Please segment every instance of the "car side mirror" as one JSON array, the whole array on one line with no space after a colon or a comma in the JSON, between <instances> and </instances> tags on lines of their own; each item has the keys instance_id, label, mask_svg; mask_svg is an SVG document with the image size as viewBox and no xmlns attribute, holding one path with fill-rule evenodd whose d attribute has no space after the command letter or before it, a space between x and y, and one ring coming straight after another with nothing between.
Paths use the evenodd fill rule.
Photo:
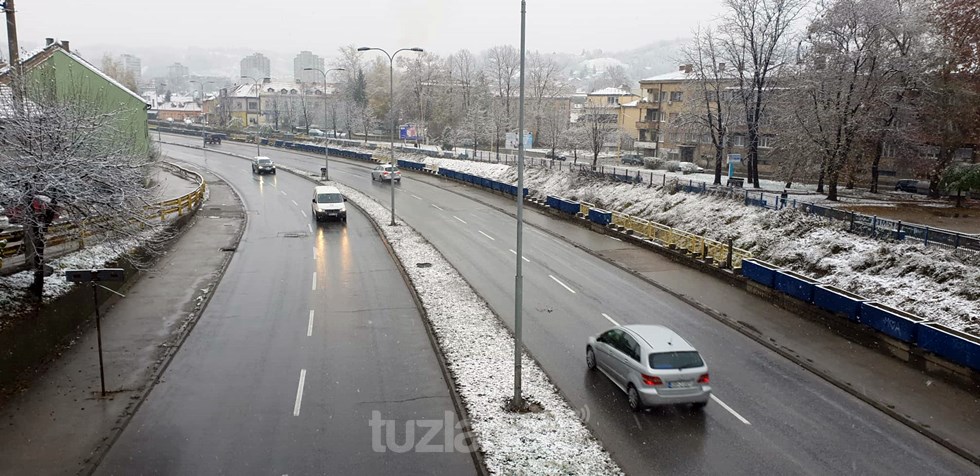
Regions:
<instances>
[{"instance_id":1,"label":"car side mirror","mask_svg":"<svg viewBox=\"0 0 980 476\"><path fill-rule=\"evenodd\" d=\"M316 198L312 199L312 203L316 203L316 199L314 199Z\"/></svg>"},{"instance_id":2,"label":"car side mirror","mask_svg":"<svg viewBox=\"0 0 980 476\"><path fill-rule=\"evenodd\" d=\"M604 336L600 335L596 340L596 341L601 343L605 343L606 341Z\"/></svg>"},{"instance_id":3,"label":"car side mirror","mask_svg":"<svg viewBox=\"0 0 980 476\"><path fill-rule=\"evenodd\" d=\"M343 201L346 202L348 201L347 197L345 197L344 196Z\"/></svg>"}]
</instances>

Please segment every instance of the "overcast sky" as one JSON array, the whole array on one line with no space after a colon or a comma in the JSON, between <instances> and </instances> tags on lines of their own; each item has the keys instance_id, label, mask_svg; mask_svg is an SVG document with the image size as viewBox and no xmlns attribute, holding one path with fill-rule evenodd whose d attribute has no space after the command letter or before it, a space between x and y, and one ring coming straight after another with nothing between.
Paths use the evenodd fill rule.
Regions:
<instances>
[{"instance_id":1,"label":"overcast sky","mask_svg":"<svg viewBox=\"0 0 980 476\"><path fill-rule=\"evenodd\" d=\"M209 0L17 0L17 29L22 47L39 47L46 36L71 40L73 48L117 45L121 54L127 45L138 47L170 47L241 48L273 53L309 50L332 57L339 45L365 44L391 50L415 45L444 55L464 47L476 52L498 44L520 44L520 0ZM527 45L530 50L577 53L584 49L626 50L660 40L687 37L697 24L709 22L720 14L722 0L528 0Z\"/></svg>"}]
</instances>

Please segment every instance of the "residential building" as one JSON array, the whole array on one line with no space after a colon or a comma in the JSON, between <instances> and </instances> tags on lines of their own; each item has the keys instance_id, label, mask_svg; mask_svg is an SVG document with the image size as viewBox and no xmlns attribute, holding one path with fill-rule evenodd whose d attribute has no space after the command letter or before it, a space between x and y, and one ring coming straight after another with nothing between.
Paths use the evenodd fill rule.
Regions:
<instances>
[{"instance_id":1,"label":"residential building","mask_svg":"<svg viewBox=\"0 0 980 476\"><path fill-rule=\"evenodd\" d=\"M179 63L175 63L168 67L168 74L164 88L164 90L175 92L184 92L188 91L190 87L189 80L189 68Z\"/></svg>"},{"instance_id":2,"label":"residential building","mask_svg":"<svg viewBox=\"0 0 980 476\"><path fill-rule=\"evenodd\" d=\"M255 53L242 59L240 65L241 76L253 78L260 81L271 76L271 67L270 60L260 53Z\"/></svg>"},{"instance_id":3,"label":"residential building","mask_svg":"<svg viewBox=\"0 0 980 476\"><path fill-rule=\"evenodd\" d=\"M315 68L322 71L326 71L324 67L324 59L316 55L309 51L302 51L294 58L294 78L299 82L309 84L323 82L323 77L321 73L317 71L306 71L305 68Z\"/></svg>"},{"instance_id":4,"label":"residential building","mask_svg":"<svg viewBox=\"0 0 980 476\"><path fill-rule=\"evenodd\" d=\"M253 83L240 84L228 89L222 89L217 97L208 98L205 102L204 109L208 122L215 124L246 124L250 127L269 127L275 130L289 131L295 128L304 128L327 123L327 116L331 113L334 97L335 86L328 84L328 89L324 91L322 84L304 85L296 82L278 81L267 79L257 84Z\"/></svg>"},{"instance_id":5,"label":"residential building","mask_svg":"<svg viewBox=\"0 0 980 476\"><path fill-rule=\"evenodd\" d=\"M635 124L637 134L634 146L638 152L645 156L669 158L681 160L682 146L675 141L666 142L668 126L672 121L676 125L684 106L685 96L689 96L687 83L692 69L691 65L681 65L679 70L640 80L641 97L637 105L639 117ZM684 147L684 157L693 157L693 150Z\"/></svg>"},{"instance_id":6,"label":"residential building","mask_svg":"<svg viewBox=\"0 0 980 476\"><path fill-rule=\"evenodd\" d=\"M599 114L602 118L603 122L612 123L618 123L620 105L625 104L638 100L638 96L629 91L617 88L604 88L587 94L583 107L588 110L589 114Z\"/></svg>"},{"instance_id":7,"label":"residential building","mask_svg":"<svg viewBox=\"0 0 980 476\"><path fill-rule=\"evenodd\" d=\"M129 54L124 54L120 56L120 61L123 71L128 75L132 75L137 85L142 84L142 70L140 58Z\"/></svg>"},{"instance_id":8,"label":"residential building","mask_svg":"<svg viewBox=\"0 0 980 476\"><path fill-rule=\"evenodd\" d=\"M111 113L115 127L140 149L149 152L150 148L147 121L147 110L149 106L141 97L101 71L77 54L71 52L67 41L57 42L49 37L44 48L22 57L21 62L28 98L38 101L42 98L31 98L33 94L56 97L60 100L69 101L82 105L86 110ZM0 70L0 84L9 84L11 76L9 67Z\"/></svg>"}]
</instances>

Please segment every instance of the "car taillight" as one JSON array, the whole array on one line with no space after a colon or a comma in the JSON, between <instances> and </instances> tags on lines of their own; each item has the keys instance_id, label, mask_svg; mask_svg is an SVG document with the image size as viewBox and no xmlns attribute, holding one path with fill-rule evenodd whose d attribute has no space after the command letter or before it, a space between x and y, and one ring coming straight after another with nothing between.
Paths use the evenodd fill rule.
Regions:
<instances>
[{"instance_id":1,"label":"car taillight","mask_svg":"<svg viewBox=\"0 0 980 476\"><path fill-rule=\"evenodd\" d=\"M706 384L710 383L709 374L705 374L701 375L698 379L698 383L702 384Z\"/></svg>"},{"instance_id":2,"label":"car taillight","mask_svg":"<svg viewBox=\"0 0 980 476\"><path fill-rule=\"evenodd\" d=\"M654 376L650 376L643 374L641 374L644 384L651 386L655 386L663 384L662 380L658 377Z\"/></svg>"}]
</instances>

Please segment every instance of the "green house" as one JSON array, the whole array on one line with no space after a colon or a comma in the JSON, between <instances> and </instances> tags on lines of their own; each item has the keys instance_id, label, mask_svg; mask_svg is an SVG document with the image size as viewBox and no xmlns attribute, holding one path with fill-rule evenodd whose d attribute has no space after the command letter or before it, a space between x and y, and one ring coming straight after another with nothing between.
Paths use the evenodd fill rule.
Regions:
<instances>
[{"instance_id":1,"label":"green house","mask_svg":"<svg viewBox=\"0 0 980 476\"><path fill-rule=\"evenodd\" d=\"M150 152L150 141L147 120L149 105L138 95L104 73L78 55L71 52L67 41L57 42L48 38L46 46L21 58L20 63L25 79L23 88L28 99L39 99L37 95L52 96L61 101L73 102L100 112L111 113L117 130L139 150ZM0 84L8 84L11 80L10 67L0 70Z\"/></svg>"}]
</instances>

